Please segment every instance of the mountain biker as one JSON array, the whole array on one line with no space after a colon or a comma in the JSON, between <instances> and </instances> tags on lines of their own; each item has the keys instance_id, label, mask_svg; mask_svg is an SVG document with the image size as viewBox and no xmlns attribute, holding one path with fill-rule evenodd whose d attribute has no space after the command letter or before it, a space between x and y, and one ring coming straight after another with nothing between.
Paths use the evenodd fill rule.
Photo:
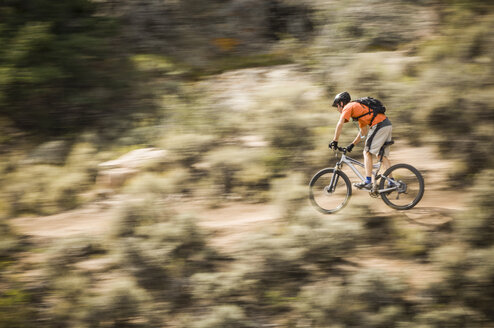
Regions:
<instances>
[{"instance_id":1,"label":"mountain biker","mask_svg":"<svg viewBox=\"0 0 494 328\"><path fill-rule=\"evenodd\" d=\"M390 121L385 114L380 114L374 115L371 109L365 105L351 100L349 92L341 92L335 96L332 106L336 108L341 113L340 118L336 126L335 133L333 140L329 145L329 148L337 149L338 145L338 140L340 136L344 123L349 122L350 118L358 119L359 128L359 132L353 142L346 147L347 152L351 152L354 146L359 143L361 139L366 138L364 150L364 159L366 178L365 182L353 184L360 189L371 190L373 185L372 182L373 155L377 156L381 148L386 141L391 141L392 133L392 126ZM389 153L389 147L386 147L382 161L385 169L390 168Z\"/></svg>"}]
</instances>

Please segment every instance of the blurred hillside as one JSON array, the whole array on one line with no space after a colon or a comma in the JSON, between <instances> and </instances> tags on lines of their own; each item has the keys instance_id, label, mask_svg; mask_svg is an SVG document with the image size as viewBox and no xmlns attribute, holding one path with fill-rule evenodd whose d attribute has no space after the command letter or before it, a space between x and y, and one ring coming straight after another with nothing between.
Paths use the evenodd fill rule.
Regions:
<instances>
[{"instance_id":1,"label":"blurred hillside","mask_svg":"<svg viewBox=\"0 0 494 328\"><path fill-rule=\"evenodd\" d=\"M492 206L494 119L494 3L486 0L359 1L319 0L184 0L156 1L104 0L28 1L8 0L0 5L0 327L489 327L494 326L494 276ZM307 205L307 182L318 169L335 163L327 149L338 115L330 106L333 96L346 89L354 97L371 96L381 99L388 108L395 140L392 160L410 162L425 174L427 189L421 205L407 213L385 210L358 194L349 208L335 216L322 216ZM352 141L357 128L347 123L341 142Z\"/></svg>"}]
</instances>

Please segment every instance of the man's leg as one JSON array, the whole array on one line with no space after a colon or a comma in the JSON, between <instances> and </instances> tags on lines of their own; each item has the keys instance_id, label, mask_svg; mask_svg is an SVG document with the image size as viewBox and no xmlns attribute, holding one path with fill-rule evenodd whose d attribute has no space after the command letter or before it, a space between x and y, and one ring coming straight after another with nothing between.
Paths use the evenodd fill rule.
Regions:
<instances>
[{"instance_id":1,"label":"man's leg","mask_svg":"<svg viewBox=\"0 0 494 328\"><path fill-rule=\"evenodd\" d=\"M366 177L372 177L373 160L372 155L370 152L364 150L364 161Z\"/></svg>"},{"instance_id":2,"label":"man's leg","mask_svg":"<svg viewBox=\"0 0 494 328\"><path fill-rule=\"evenodd\" d=\"M384 167L384 170L387 170L391 165L391 164L387 156L383 156L382 162Z\"/></svg>"},{"instance_id":3,"label":"man's leg","mask_svg":"<svg viewBox=\"0 0 494 328\"><path fill-rule=\"evenodd\" d=\"M386 171L391 165L391 164L388 157L384 156L382 162L384 167L384 171ZM395 184L391 181L388 181L388 187L390 187ZM394 181L394 178L392 174L391 173L388 177Z\"/></svg>"},{"instance_id":4,"label":"man's leg","mask_svg":"<svg viewBox=\"0 0 494 328\"><path fill-rule=\"evenodd\" d=\"M360 189L362 189L371 190L372 184L372 173L373 163L372 154L364 149L364 164L365 168L366 180L363 182L359 183L355 183L354 186Z\"/></svg>"}]
</instances>

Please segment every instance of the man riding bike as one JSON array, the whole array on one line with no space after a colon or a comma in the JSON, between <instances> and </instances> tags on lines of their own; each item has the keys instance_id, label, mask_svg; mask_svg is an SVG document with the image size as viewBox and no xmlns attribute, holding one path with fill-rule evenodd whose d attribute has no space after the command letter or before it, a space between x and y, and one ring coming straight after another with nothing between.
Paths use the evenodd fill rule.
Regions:
<instances>
[{"instance_id":1,"label":"man riding bike","mask_svg":"<svg viewBox=\"0 0 494 328\"><path fill-rule=\"evenodd\" d=\"M365 182L354 184L354 186L360 189L371 190L373 185L372 182L373 155L377 156L384 143L391 140L392 136L392 126L390 121L385 114L379 113L376 114L371 108L357 101L352 101L349 92L341 92L335 96L332 106L336 108L341 113L340 118L336 126L335 133L333 140L329 145L329 148L337 149L338 145L338 141L344 124L348 122L352 118L358 121L359 127L359 132L353 142L346 147L347 151L351 152L354 146L366 137L364 152L364 159L366 178ZM385 169L390 168L389 153L389 147L386 147L382 161Z\"/></svg>"}]
</instances>

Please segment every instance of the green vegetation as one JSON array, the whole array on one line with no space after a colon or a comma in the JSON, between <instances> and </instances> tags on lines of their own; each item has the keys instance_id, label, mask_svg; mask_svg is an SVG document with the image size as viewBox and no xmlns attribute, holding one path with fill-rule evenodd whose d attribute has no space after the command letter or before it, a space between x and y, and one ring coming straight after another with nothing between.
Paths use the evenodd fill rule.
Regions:
<instances>
[{"instance_id":1,"label":"green vegetation","mask_svg":"<svg viewBox=\"0 0 494 328\"><path fill-rule=\"evenodd\" d=\"M43 286L36 289L36 298L31 298L23 290L11 290L3 294L0 304L2 321L22 326L40 318L35 310L39 307L44 309L43 319L47 326L102 327L124 326L133 327L175 326L180 327L254 327L260 324L318 327L333 326L382 327L397 326L412 327L416 324L435 327L463 327L467 323L474 328L491 322L492 247L465 246L456 227L452 231L430 230L406 223L397 216L380 219L380 223L372 222L377 216L368 206L361 204L329 219L306 207L291 215L287 214L267 231L249 236L236 252L227 254L210 246L208 232L197 225L195 218L182 216L164 208L161 193L150 186L141 198L122 204L114 219L113 230L104 238L70 240L44 252L47 259L39 279ZM408 265L433 264L441 273L438 281L418 287L411 284L407 273L362 266L352 260L361 257L371 248L386 250L380 258L399 261L408 260ZM402 239L404 229L444 240L430 247L428 252L403 252ZM85 266L84 260L97 259L106 264L96 269ZM385 233L387 238L376 238L376 234ZM33 313L28 319L26 313Z\"/></svg>"},{"instance_id":2,"label":"green vegetation","mask_svg":"<svg viewBox=\"0 0 494 328\"><path fill-rule=\"evenodd\" d=\"M490 327L494 325L493 167L494 79L494 9L490 0L372 1L372 5L358 1L224 1L116 2L80 0L28 2L13 0L0 4L0 200L0 327L430 327ZM356 203L330 219L307 207L307 180L318 169L328 164L327 145L338 113L329 108L328 98L345 89L355 97L370 95L382 99L388 108L396 140L436 146L438 152L455 164L446 185L464 193L470 207L451 214L451 223L423 225L399 213L378 213L370 204ZM88 209L99 208L109 230L90 236L70 237L54 241L23 236L12 228L12 218L33 215L46 216L80 208ZM196 216L182 214L200 203L203 210L221 206L226 202L272 205L278 216L267 225L218 246L218 232L204 227ZM163 157L102 168L99 164L119 158L134 150L153 147L165 150ZM351 140L357 131L346 128L342 139Z\"/></svg>"},{"instance_id":3,"label":"green vegetation","mask_svg":"<svg viewBox=\"0 0 494 328\"><path fill-rule=\"evenodd\" d=\"M135 108L135 90L131 83L136 81L136 75L125 53L125 49L117 42L119 28L116 20L96 15L97 7L93 2L85 0L74 0L61 3L42 1L27 5L20 1L10 1L0 6L0 38L3 46L0 52L0 105L2 109L0 113L6 125L11 124L25 131L45 135L64 135L78 132L88 127L110 128L112 124L118 117L129 115Z\"/></svg>"},{"instance_id":4,"label":"green vegetation","mask_svg":"<svg viewBox=\"0 0 494 328\"><path fill-rule=\"evenodd\" d=\"M0 327L4 328L11 327L28 327L32 324L30 316L34 313L31 307L30 309L28 296L24 291L13 289L12 289L2 292L2 296L0 296Z\"/></svg>"}]
</instances>

